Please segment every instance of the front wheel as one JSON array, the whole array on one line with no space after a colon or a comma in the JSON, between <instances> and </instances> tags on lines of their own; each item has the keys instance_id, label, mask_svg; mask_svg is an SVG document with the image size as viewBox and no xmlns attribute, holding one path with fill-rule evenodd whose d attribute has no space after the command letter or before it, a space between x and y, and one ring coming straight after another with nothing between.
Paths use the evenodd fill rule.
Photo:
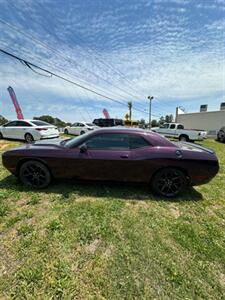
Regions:
<instances>
[{"instance_id":1,"label":"front wheel","mask_svg":"<svg viewBox=\"0 0 225 300\"><path fill-rule=\"evenodd\" d=\"M85 131L81 131L80 134L81 135L85 134Z\"/></svg>"},{"instance_id":2,"label":"front wheel","mask_svg":"<svg viewBox=\"0 0 225 300\"><path fill-rule=\"evenodd\" d=\"M48 186L51 181L51 175L48 169L45 165L40 162L31 160L26 162L20 167L19 174L19 178L20 180L24 185L36 188L44 188Z\"/></svg>"},{"instance_id":3,"label":"front wheel","mask_svg":"<svg viewBox=\"0 0 225 300\"><path fill-rule=\"evenodd\" d=\"M65 129L64 132L64 134L69 134L68 129Z\"/></svg>"},{"instance_id":4,"label":"front wheel","mask_svg":"<svg viewBox=\"0 0 225 300\"><path fill-rule=\"evenodd\" d=\"M157 194L168 198L175 197L180 193L183 191L186 186L186 178L183 172L178 169L172 168L167 168L159 171L153 178L151 184L153 191Z\"/></svg>"}]
</instances>

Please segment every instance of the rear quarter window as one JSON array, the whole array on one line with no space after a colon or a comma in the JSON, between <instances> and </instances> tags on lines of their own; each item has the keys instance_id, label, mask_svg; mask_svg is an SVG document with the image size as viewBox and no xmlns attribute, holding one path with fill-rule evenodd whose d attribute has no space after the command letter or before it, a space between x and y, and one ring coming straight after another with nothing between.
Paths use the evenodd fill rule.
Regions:
<instances>
[{"instance_id":1,"label":"rear quarter window","mask_svg":"<svg viewBox=\"0 0 225 300\"><path fill-rule=\"evenodd\" d=\"M146 141L143 137L137 136L130 136L130 148L132 149L136 149L145 147L150 145L149 142Z\"/></svg>"},{"instance_id":2,"label":"rear quarter window","mask_svg":"<svg viewBox=\"0 0 225 300\"><path fill-rule=\"evenodd\" d=\"M177 129L184 129L184 126L180 124L177 126Z\"/></svg>"}]
</instances>

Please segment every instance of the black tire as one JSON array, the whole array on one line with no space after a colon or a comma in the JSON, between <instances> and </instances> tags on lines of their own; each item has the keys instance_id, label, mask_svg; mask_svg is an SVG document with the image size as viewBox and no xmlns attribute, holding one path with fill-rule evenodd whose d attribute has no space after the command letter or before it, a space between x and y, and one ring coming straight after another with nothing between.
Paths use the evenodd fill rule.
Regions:
<instances>
[{"instance_id":1,"label":"black tire","mask_svg":"<svg viewBox=\"0 0 225 300\"><path fill-rule=\"evenodd\" d=\"M65 129L64 132L64 134L69 134L68 129Z\"/></svg>"},{"instance_id":2,"label":"black tire","mask_svg":"<svg viewBox=\"0 0 225 300\"><path fill-rule=\"evenodd\" d=\"M3 139L3 136L1 132L0 133L0 139Z\"/></svg>"},{"instance_id":3,"label":"black tire","mask_svg":"<svg viewBox=\"0 0 225 300\"><path fill-rule=\"evenodd\" d=\"M34 140L33 136L29 133L26 133L25 136L25 141L28 143L30 143L34 141Z\"/></svg>"},{"instance_id":4,"label":"black tire","mask_svg":"<svg viewBox=\"0 0 225 300\"><path fill-rule=\"evenodd\" d=\"M151 182L151 186L154 192L157 194L168 198L175 197L181 193L183 191L186 186L186 178L183 172L178 169L174 168L165 168L156 173Z\"/></svg>"},{"instance_id":5,"label":"black tire","mask_svg":"<svg viewBox=\"0 0 225 300\"><path fill-rule=\"evenodd\" d=\"M189 142L187 141L189 141L189 137L186 135L180 135L179 137L179 141Z\"/></svg>"},{"instance_id":6,"label":"black tire","mask_svg":"<svg viewBox=\"0 0 225 300\"><path fill-rule=\"evenodd\" d=\"M224 143L225 141L225 137L220 136L219 139L220 142Z\"/></svg>"},{"instance_id":7,"label":"black tire","mask_svg":"<svg viewBox=\"0 0 225 300\"><path fill-rule=\"evenodd\" d=\"M50 184L51 180L51 175L48 169L45 165L40 162L33 160L31 160L26 162L20 167L19 174L19 178L22 183L27 186L33 187L39 189L45 188Z\"/></svg>"},{"instance_id":8,"label":"black tire","mask_svg":"<svg viewBox=\"0 0 225 300\"><path fill-rule=\"evenodd\" d=\"M85 131L81 131L80 134L81 135L85 134Z\"/></svg>"}]
</instances>

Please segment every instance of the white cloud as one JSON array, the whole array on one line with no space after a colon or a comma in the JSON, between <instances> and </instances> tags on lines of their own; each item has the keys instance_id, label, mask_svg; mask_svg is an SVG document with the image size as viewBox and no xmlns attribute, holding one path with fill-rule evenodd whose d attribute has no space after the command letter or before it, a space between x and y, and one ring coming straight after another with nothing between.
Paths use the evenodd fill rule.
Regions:
<instances>
[{"instance_id":1,"label":"white cloud","mask_svg":"<svg viewBox=\"0 0 225 300\"><path fill-rule=\"evenodd\" d=\"M124 102L133 98L140 104L151 93L165 99L187 99L198 97L213 97L217 93L224 93L224 56L225 46L222 37L224 30L224 20L206 19L194 27L190 22L190 1L178 0L156 0L151 2L141 1L137 3L131 3L127 9L118 6L116 10L104 9L99 13L75 15L76 5L66 4L60 19L56 13L54 19L48 20L42 17L38 3L25 0L26 7L20 7L19 2L12 2L18 9L16 13L18 17L9 21L28 33L33 35L62 54L55 53L48 49L44 48L33 41L4 26L0 26L3 41L5 46L10 47L20 55L57 73L64 72L63 76L70 74L70 78L76 81ZM49 104L47 110L60 114L64 112L69 119L70 110L74 110L74 106L83 106L80 102L88 99L92 105L97 105L98 101L103 105L109 105L110 102L90 93L53 78L45 78L33 73L22 65L4 60L0 70L1 77L0 88L5 89L11 83L21 93L31 93L42 96L47 93ZM151 12L155 4L155 13L154 18L145 15L142 19L139 15L143 7ZM75 37L77 32L90 41L91 50L88 43L84 44ZM139 17L135 22L127 21L128 15L135 12ZM33 21L31 28L26 28L24 24L30 17ZM49 1L46 5L46 11L50 19L53 14L50 10ZM117 69L125 75L126 81L117 73L112 69ZM40 105L35 108L39 113L44 107L40 100ZM56 104L52 103L55 97L63 99ZM63 101L73 100L73 104L64 105ZM207 6L201 3L196 6L200 9ZM222 0L216 0L218 4L223 5ZM134 89L144 97L137 95ZM130 97L127 93L131 94L137 97ZM115 113L120 110L116 106ZM11 73L15 74L12 81ZM121 108L122 114L126 108ZM212 2L211 6L214 6L216 2ZM165 6L166 2L170 7ZM51 24L56 24L54 28Z\"/></svg>"}]
</instances>

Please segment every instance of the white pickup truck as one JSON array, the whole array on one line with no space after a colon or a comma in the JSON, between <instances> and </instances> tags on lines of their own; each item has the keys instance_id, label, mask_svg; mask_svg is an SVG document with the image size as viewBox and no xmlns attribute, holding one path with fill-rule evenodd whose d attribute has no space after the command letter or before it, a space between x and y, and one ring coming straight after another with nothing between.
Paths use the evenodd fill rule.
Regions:
<instances>
[{"instance_id":1,"label":"white pickup truck","mask_svg":"<svg viewBox=\"0 0 225 300\"><path fill-rule=\"evenodd\" d=\"M156 132L170 138L177 138L181 141L200 141L206 138L207 138L207 133L206 131L191 129L192 130L186 129L184 129L184 125L179 123L165 123L159 127L152 128L152 131Z\"/></svg>"}]
</instances>

